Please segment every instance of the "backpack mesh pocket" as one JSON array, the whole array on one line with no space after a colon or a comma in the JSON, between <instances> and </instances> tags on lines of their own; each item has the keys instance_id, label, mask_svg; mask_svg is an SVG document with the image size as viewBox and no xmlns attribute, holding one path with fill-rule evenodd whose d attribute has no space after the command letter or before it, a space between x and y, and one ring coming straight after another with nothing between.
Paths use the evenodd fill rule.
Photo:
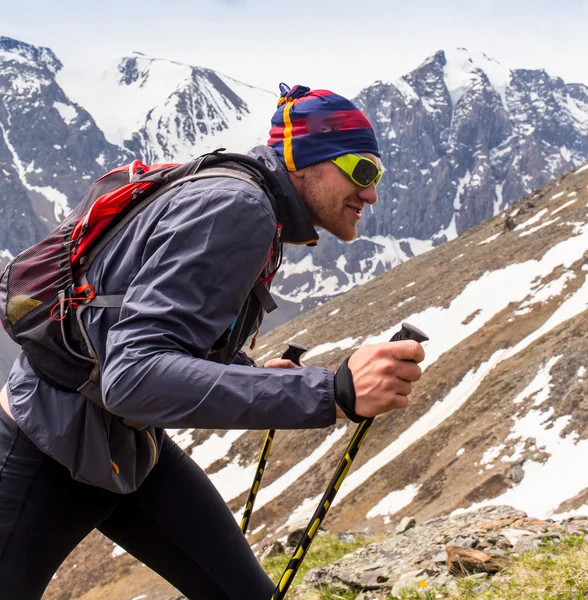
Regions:
<instances>
[{"instance_id":1,"label":"backpack mesh pocket","mask_svg":"<svg viewBox=\"0 0 588 600\"><path fill-rule=\"evenodd\" d=\"M61 322L52 318L52 310L59 302L59 293L64 291L69 298L75 287L70 260L70 245L68 241L77 218L72 214L66 221L44 239L15 258L5 270L0 283L0 317L5 329L12 339L20 345L35 370L39 375L67 389L76 389L87 380L92 367L91 363L70 353L65 346L63 339L79 354L87 356L88 352L72 309Z\"/></svg>"}]
</instances>

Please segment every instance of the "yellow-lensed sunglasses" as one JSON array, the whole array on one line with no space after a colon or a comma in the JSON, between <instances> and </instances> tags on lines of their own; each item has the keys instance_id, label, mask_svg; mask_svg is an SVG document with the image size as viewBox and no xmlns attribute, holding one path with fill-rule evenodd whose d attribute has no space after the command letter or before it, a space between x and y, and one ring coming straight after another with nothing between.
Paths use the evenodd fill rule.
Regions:
<instances>
[{"instance_id":1,"label":"yellow-lensed sunglasses","mask_svg":"<svg viewBox=\"0 0 588 600\"><path fill-rule=\"evenodd\" d=\"M377 186L385 170L380 170L377 164L371 160L358 154L351 153L343 155L331 160L346 176L350 178L353 183L361 187L366 188L373 184Z\"/></svg>"}]
</instances>

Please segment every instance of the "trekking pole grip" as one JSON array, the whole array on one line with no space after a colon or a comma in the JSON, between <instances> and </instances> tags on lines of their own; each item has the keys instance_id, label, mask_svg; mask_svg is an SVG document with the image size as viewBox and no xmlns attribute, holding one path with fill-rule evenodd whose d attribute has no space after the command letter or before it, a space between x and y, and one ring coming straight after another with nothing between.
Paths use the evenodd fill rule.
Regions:
<instances>
[{"instance_id":1,"label":"trekking pole grip","mask_svg":"<svg viewBox=\"0 0 588 600\"><path fill-rule=\"evenodd\" d=\"M390 340L390 342L393 342L405 340L413 340L421 343L429 340L429 337L421 330L416 327L411 325L407 323L402 323L401 330L394 334Z\"/></svg>"},{"instance_id":2,"label":"trekking pole grip","mask_svg":"<svg viewBox=\"0 0 588 600\"><path fill-rule=\"evenodd\" d=\"M300 367L300 359L303 354L308 351L308 348L301 344L290 342L287 349L280 358L290 360Z\"/></svg>"},{"instance_id":3,"label":"trekking pole grip","mask_svg":"<svg viewBox=\"0 0 588 600\"><path fill-rule=\"evenodd\" d=\"M359 424L344 453L310 521L272 595L271 600L282 600L286 594L315 536L347 474L356 455L364 440L375 417L371 417L366 419ZM413 340L421 343L429 340L428 336L419 329L407 323L402 323L400 331L393 335L389 342L408 340Z\"/></svg>"}]
</instances>

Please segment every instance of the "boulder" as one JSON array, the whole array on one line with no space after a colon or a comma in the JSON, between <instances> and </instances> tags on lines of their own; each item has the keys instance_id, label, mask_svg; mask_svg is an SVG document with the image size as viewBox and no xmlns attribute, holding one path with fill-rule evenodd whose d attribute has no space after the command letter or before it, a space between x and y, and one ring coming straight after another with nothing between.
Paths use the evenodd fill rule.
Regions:
<instances>
[{"instance_id":1,"label":"boulder","mask_svg":"<svg viewBox=\"0 0 588 600\"><path fill-rule=\"evenodd\" d=\"M416 525L416 519L413 517L404 517L400 522L396 528L396 534L400 534L404 533Z\"/></svg>"},{"instance_id":2,"label":"boulder","mask_svg":"<svg viewBox=\"0 0 588 600\"><path fill-rule=\"evenodd\" d=\"M506 568L512 564L512 560L506 557L503 557L477 550L452 546L446 547L447 555L447 566L451 574L459 576L465 576L477 573L483 573L494 574Z\"/></svg>"}]
</instances>

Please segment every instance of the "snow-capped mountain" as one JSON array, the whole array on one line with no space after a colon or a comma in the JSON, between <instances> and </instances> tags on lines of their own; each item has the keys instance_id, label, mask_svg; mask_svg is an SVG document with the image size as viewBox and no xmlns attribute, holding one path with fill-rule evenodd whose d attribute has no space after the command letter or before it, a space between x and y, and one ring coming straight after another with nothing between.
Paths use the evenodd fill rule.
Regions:
<instances>
[{"instance_id":1,"label":"snow-capped mountain","mask_svg":"<svg viewBox=\"0 0 588 600\"><path fill-rule=\"evenodd\" d=\"M568 170L588 159L588 87L578 84L568 84L540 70L509 70L485 55L462 50L439 51L418 68L393 83L375 82L355 99L371 119L378 136L386 172L379 187L380 203L365 209L358 239L345 245L326 233L316 248L287 247L284 264L273 285L281 307L264 322L264 331L309 308L347 291L398 264L454 237ZM0 164L4 177L0 182L3 218L0 222L0 262L33 243L84 195L90 181L115 164L128 161L131 156L150 162L184 161L220 146L239 152L266 140L276 95L210 70L137 54L114 61L100 71L65 68L51 50L0 37Z\"/></svg>"},{"instance_id":2,"label":"snow-capped mountain","mask_svg":"<svg viewBox=\"0 0 588 600\"><path fill-rule=\"evenodd\" d=\"M4 253L3 260L35 243L83 198L91 182L109 169L138 157L147 162L183 162L209 150L224 146L234 151L245 151L254 145L266 141L269 128L269 117L275 109L277 95L250 86L210 70L147 57L138 53L116 61L101 73L86 69L82 71L66 68L50 49L35 46L5 37L0 37L0 167L3 177L0 181L0 248Z\"/></svg>"},{"instance_id":3,"label":"snow-capped mountain","mask_svg":"<svg viewBox=\"0 0 588 600\"><path fill-rule=\"evenodd\" d=\"M491 217L527 194L588 159L588 86L567 83L540 70L510 70L484 55L461 50L438 52L412 72L393 83L378 82L361 92L356 100L375 126L386 172L379 187L380 202L367 208L359 227L360 237L352 244L343 244L325 233L316 248L297 247L288 249L283 270L276 278L274 289L285 300L308 307L351 288L400 263L462 233L483 220Z\"/></svg>"},{"instance_id":4,"label":"snow-capped mountain","mask_svg":"<svg viewBox=\"0 0 588 600\"><path fill-rule=\"evenodd\" d=\"M0 249L4 249L4 259L34 244L66 214L68 210L83 198L90 183L103 173L105 169L129 159L130 153L109 143L86 110L70 100L56 81L56 75L62 68L62 64L50 49L37 47L0 36L0 168L2 175L0 182Z\"/></svg>"},{"instance_id":5,"label":"snow-capped mountain","mask_svg":"<svg viewBox=\"0 0 588 600\"><path fill-rule=\"evenodd\" d=\"M245 152L255 145L267 141L269 126L269 117L276 108L276 94L253 87L211 70L145 56L140 52L110 63L101 74L64 69L57 79L71 97L88 109L110 142L127 148L148 163L161 162L186 162L203 153L221 147L227 147L236 152Z\"/></svg>"}]
</instances>

